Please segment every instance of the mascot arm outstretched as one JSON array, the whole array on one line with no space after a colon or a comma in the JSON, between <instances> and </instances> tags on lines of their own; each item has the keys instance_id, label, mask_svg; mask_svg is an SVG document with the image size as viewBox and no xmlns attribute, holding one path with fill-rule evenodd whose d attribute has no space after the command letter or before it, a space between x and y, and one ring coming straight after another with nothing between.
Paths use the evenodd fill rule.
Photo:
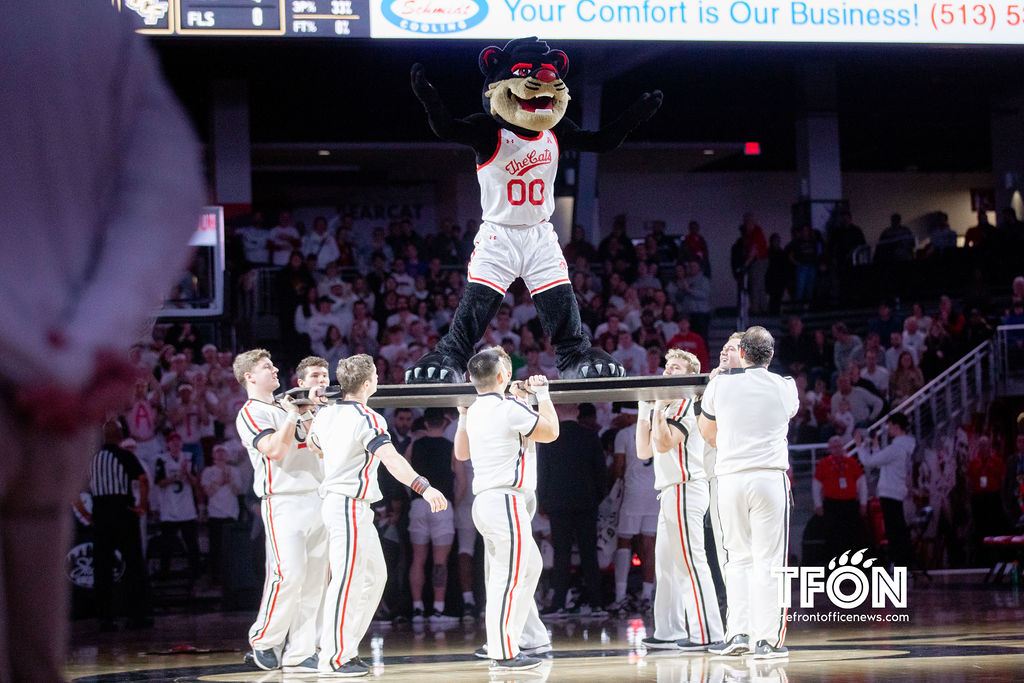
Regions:
<instances>
[{"instance_id":1,"label":"mascot arm outstretched","mask_svg":"<svg viewBox=\"0 0 1024 683\"><path fill-rule=\"evenodd\" d=\"M572 119L564 118L554 129L563 149L599 153L615 150L637 126L651 118L659 109L663 100L663 94L659 89L652 92L645 93L626 110L620 117L610 124L596 131L581 129Z\"/></svg>"},{"instance_id":2,"label":"mascot arm outstretched","mask_svg":"<svg viewBox=\"0 0 1024 683\"><path fill-rule=\"evenodd\" d=\"M499 126L493 118L483 113L475 113L463 118L457 119L450 114L437 90L427 78L424 66L418 63L412 66L411 71L412 90L425 109L430 127L437 137L443 140L469 146L475 151L477 163L482 163L492 156L497 146Z\"/></svg>"}]
</instances>

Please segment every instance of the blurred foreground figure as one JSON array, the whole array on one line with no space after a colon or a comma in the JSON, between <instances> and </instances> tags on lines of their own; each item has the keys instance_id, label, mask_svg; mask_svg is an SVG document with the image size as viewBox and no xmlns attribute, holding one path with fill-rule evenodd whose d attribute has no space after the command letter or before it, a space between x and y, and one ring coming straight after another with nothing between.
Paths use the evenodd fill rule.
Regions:
<instances>
[{"instance_id":1,"label":"blurred foreground figure","mask_svg":"<svg viewBox=\"0 0 1024 683\"><path fill-rule=\"evenodd\" d=\"M196 142L189 124L164 82L148 47L131 30L126 20L104 3L4 3L0 16L0 43L5 46L0 68L0 146L5 156L0 168L0 283L0 428L7 445L0 461L0 681L62 681L67 631L67 581L62 572L70 534L70 503L81 487L99 440L99 424L105 414L126 402L135 376L126 354L183 266L203 197Z\"/></svg>"}]
</instances>

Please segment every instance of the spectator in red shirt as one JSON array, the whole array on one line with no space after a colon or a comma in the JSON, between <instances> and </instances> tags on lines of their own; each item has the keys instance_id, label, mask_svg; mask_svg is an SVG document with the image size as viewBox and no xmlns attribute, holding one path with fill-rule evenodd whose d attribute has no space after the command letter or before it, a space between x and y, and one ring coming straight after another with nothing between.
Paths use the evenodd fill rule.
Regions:
<instances>
[{"instance_id":1,"label":"spectator in red shirt","mask_svg":"<svg viewBox=\"0 0 1024 683\"><path fill-rule=\"evenodd\" d=\"M679 332L669 340L668 349L677 348L693 353L699 360L701 364L701 372L705 373L710 370L709 357L705 341L700 335L690 330L690 320L688 316L683 313L677 322L679 328Z\"/></svg>"},{"instance_id":2,"label":"spectator in red shirt","mask_svg":"<svg viewBox=\"0 0 1024 683\"><path fill-rule=\"evenodd\" d=\"M846 453L843 441L839 436L832 436L828 442L828 455L817 463L812 482L812 492L815 514L823 518L826 546L829 557L836 557L843 552L863 547L863 520L867 512L867 486L863 468L859 461Z\"/></svg>"},{"instance_id":3,"label":"spectator in red shirt","mask_svg":"<svg viewBox=\"0 0 1024 683\"><path fill-rule=\"evenodd\" d=\"M988 562L982 542L985 536L997 535L1005 532L1006 522L1002 507L1001 494L1006 473L1005 463L1001 457L994 452L989 437L981 436L977 441L975 454L967 464L966 472L973 524L972 540L974 545L977 559L983 562Z\"/></svg>"}]
</instances>

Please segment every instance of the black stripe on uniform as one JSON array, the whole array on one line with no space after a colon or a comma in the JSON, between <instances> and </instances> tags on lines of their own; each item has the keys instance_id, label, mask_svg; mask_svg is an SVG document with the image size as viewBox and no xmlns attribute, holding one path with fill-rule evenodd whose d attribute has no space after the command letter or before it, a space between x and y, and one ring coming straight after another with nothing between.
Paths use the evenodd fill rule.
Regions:
<instances>
[{"instance_id":1,"label":"black stripe on uniform","mask_svg":"<svg viewBox=\"0 0 1024 683\"><path fill-rule=\"evenodd\" d=\"M359 483L359 487L355 496L356 499L363 499L365 488L368 482L364 481L364 477L363 475L369 464L372 456L369 452L364 450L364 463L358 473ZM365 479L369 479L368 475Z\"/></svg>"},{"instance_id":2,"label":"black stripe on uniform","mask_svg":"<svg viewBox=\"0 0 1024 683\"><path fill-rule=\"evenodd\" d=\"M788 549L789 535L790 513L790 495L788 487L788 477L786 472L782 472L785 503L784 523L783 530L784 534L783 543L783 567L788 566ZM785 618L786 608L780 608L780 620L775 647L781 647L785 628Z\"/></svg>"},{"instance_id":3,"label":"black stripe on uniform","mask_svg":"<svg viewBox=\"0 0 1024 683\"><path fill-rule=\"evenodd\" d=\"M340 630L342 602L344 593L344 589L347 577L352 568L349 561L352 536L351 522L355 520L350 520L349 505L347 501L344 506L345 514L346 543L345 550L345 563L344 568L341 574L333 624L334 631L333 636L333 640L335 651L331 658L331 668L334 669L333 660L341 656Z\"/></svg>"}]
</instances>

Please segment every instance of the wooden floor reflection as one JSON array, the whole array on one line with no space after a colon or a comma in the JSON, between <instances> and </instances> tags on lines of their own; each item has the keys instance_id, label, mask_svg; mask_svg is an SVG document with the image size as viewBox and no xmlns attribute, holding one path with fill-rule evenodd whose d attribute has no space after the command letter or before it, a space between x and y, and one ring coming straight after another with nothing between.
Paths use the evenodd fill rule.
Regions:
<instances>
[{"instance_id":1,"label":"wooden floor reflection","mask_svg":"<svg viewBox=\"0 0 1024 683\"><path fill-rule=\"evenodd\" d=\"M855 624L790 622L786 643L792 651L788 660L757 662L747 658L646 653L636 645L652 627L650 617L574 619L548 622L555 650L538 670L506 675L489 675L487 662L475 658L471 652L484 641L483 625L440 628L375 623L360 649L361 657L376 664L371 676L392 681L567 681L778 682L828 679L838 681L989 681L1020 680L1024 675L1024 600L1015 586L984 587L978 575L952 575L911 586L907 610L864 610L882 620ZM251 670L241 663L247 630L253 615L246 613L159 616L153 630L99 634L93 621L76 622L67 673L71 680L94 683L146 681L270 682L317 679ZM826 608L795 612L810 615L834 611ZM887 622L905 612L909 617L905 623Z\"/></svg>"}]
</instances>

